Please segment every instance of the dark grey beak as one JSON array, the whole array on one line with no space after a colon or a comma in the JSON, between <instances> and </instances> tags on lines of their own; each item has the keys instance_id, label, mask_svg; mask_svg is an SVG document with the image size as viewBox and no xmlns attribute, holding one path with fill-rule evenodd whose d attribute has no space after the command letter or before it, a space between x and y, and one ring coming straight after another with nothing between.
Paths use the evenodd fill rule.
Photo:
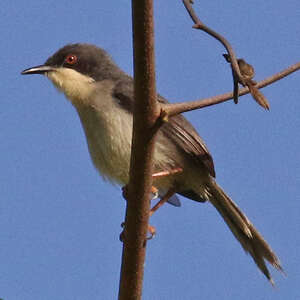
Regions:
<instances>
[{"instance_id":1,"label":"dark grey beak","mask_svg":"<svg viewBox=\"0 0 300 300\"><path fill-rule=\"evenodd\" d=\"M44 74L48 72L54 71L55 69L56 68L49 66L45 65L41 65L39 66L38 66L26 69L21 72L22 75L39 74Z\"/></svg>"}]
</instances>

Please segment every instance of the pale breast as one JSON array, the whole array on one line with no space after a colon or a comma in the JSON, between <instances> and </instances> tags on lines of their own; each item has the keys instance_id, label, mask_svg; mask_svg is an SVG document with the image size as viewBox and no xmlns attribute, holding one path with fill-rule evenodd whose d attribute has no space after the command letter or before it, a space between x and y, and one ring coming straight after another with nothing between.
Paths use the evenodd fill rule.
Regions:
<instances>
[{"instance_id":1,"label":"pale breast","mask_svg":"<svg viewBox=\"0 0 300 300\"><path fill-rule=\"evenodd\" d=\"M75 105L81 120L86 136L90 154L94 164L104 178L116 182L120 184L124 184L128 182L131 145L132 125L132 118L128 112L115 105L114 100L111 96L111 84L104 84L98 88L95 95L93 93L88 105Z\"/></svg>"}]
</instances>

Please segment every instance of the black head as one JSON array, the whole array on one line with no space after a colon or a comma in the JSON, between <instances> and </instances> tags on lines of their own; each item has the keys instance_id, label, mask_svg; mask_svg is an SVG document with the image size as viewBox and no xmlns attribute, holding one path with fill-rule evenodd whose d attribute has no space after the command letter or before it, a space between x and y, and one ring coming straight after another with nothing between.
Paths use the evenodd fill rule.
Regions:
<instances>
[{"instance_id":1,"label":"black head","mask_svg":"<svg viewBox=\"0 0 300 300\"><path fill-rule=\"evenodd\" d=\"M107 79L111 79L115 78L121 74L122 72L115 64L107 53L102 49L90 44L83 44L77 43L75 44L69 44L58 50L55 54L48 58L44 65L28 69L23 71L22 74L42 74L56 69L61 67L73 69L80 73L88 76L92 78L97 81Z\"/></svg>"}]
</instances>

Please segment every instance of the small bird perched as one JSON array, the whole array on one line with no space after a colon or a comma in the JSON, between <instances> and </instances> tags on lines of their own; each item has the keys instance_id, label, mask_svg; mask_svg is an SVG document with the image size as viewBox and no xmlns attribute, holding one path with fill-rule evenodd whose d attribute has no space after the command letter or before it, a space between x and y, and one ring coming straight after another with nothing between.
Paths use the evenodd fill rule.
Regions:
<instances>
[{"instance_id":1,"label":"small bird perched","mask_svg":"<svg viewBox=\"0 0 300 300\"><path fill-rule=\"evenodd\" d=\"M21 74L42 74L47 76L53 83L72 103L79 115L86 137L89 150L93 163L103 177L121 185L126 185L129 180L129 170L131 149L134 91L133 79L121 70L104 50L89 44L69 44L59 50L47 60L45 64L24 70ZM209 202L213 204L243 248L250 254L259 268L273 284L273 281L265 263L265 259L276 268L282 270L279 260L265 240L235 203L230 199L214 180L215 172L212 158L206 146L191 124L182 115L176 115L163 124L157 134L154 156L154 173L179 169L183 172L176 172L172 175L154 178L154 184L162 198L170 189L175 189L176 193L198 202ZM181 202L174 196L168 201L172 204L179 206ZM157 94L157 101L161 103L168 103L163 97Z\"/></svg>"},{"instance_id":2,"label":"small bird perched","mask_svg":"<svg viewBox=\"0 0 300 300\"><path fill-rule=\"evenodd\" d=\"M255 73L255 71L252 65L248 64L244 59L240 58L241 59L237 59L237 60L241 75L243 76L244 82L239 82L236 78L236 76L234 73L234 80L238 82L234 82L235 89L234 87L235 94L239 93L238 92L238 83L242 84L243 86L247 86L252 96L257 103L265 109L268 110L270 109L270 105L265 97L259 90L256 86L256 82L253 80ZM228 63L232 63L228 54L223 54L223 56ZM234 99L237 99L238 95L235 95ZM237 103L237 100L235 100L235 103Z\"/></svg>"}]
</instances>

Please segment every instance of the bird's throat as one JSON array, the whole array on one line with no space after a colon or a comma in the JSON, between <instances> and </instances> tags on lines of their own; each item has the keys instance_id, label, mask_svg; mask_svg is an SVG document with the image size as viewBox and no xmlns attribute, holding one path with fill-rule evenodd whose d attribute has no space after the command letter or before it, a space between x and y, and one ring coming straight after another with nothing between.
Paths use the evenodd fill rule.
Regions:
<instances>
[{"instance_id":1,"label":"bird's throat","mask_svg":"<svg viewBox=\"0 0 300 300\"><path fill-rule=\"evenodd\" d=\"M90 95L94 90L93 85L94 79L88 76L82 74L72 69L68 68L61 67L56 69L55 71L49 72L47 73L47 77L52 81L54 85L59 91L64 93L69 100L75 105L79 102L83 104L88 99Z\"/></svg>"}]
</instances>

